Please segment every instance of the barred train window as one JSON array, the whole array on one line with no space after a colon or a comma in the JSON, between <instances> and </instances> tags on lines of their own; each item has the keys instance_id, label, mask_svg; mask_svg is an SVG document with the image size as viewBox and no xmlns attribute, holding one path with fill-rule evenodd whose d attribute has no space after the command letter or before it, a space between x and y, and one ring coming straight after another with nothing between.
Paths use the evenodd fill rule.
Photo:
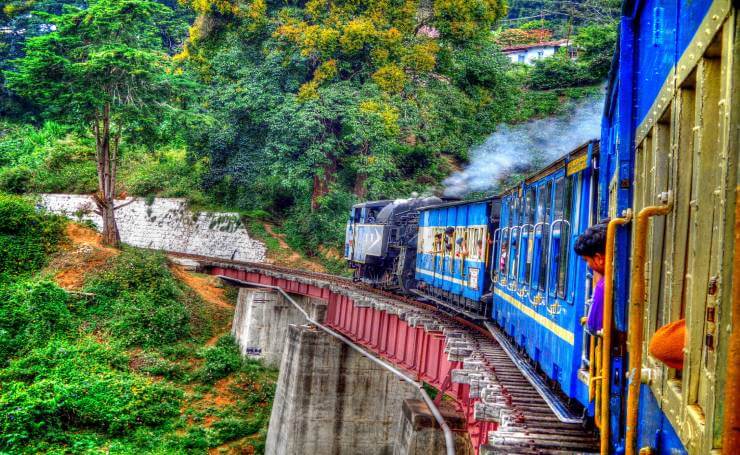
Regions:
<instances>
[{"instance_id":1,"label":"barred train window","mask_svg":"<svg viewBox=\"0 0 740 455\"><path fill-rule=\"evenodd\" d=\"M534 252L534 234L532 231L535 220L535 200L534 189L530 187L527 191L525 198L525 217L524 222L527 227L527 242L524 254L526 255L524 275L524 283L529 284L531 279L533 254Z\"/></svg>"},{"instance_id":2,"label":"barred train window","mask_svg":"<svg viewBox=\"0 0 740 455\"><path fill-rule=\"evenodd\" d=\"M519 226L520 222L519 218L520 200L517 196L512 200L512 226L517 228L511 231L510 249L509 262L510 260L509 269L509 279L516 279L518 268L517 266L518 262L518 253L521 234Z\"/></svg>"},{"instance_id":3,"label":"barred train window","mask_svg":"<svg viewBox=\"0 0 740 455\"><path fill-rule=\"evenodd\" d=\"M538 221L544 223L541 228L540 232L542 233L541 237L539 241L540 247L540 260L538 277L538 289L544 292L548 265L548 244L550 228L551 214L551 197L552 181L548 181L544 187L540 192L540 197L538 201Z\"/></svg>"}]
</instances>

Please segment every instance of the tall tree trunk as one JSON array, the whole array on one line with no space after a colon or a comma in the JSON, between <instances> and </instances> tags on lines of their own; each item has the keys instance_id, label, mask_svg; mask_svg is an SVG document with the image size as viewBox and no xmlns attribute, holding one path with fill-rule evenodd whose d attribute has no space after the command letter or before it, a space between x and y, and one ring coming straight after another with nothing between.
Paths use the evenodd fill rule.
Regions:
<instances>
[{"instance_id":1,"label":"tall tree trunk","mask_svg":"<svg viewBox=\"0 0 740 455\"><path fill-rule=\"evenodd\" d=\"M366 182L368 177L366 170L368 165L369 142L365 140L359 151L359 155L357 167L358 167L355 180L353 193L361 200L365 198L367 194Z\"/></svg>"},{"instance_id":2,"label":"tall tree trunk","mask_svg":"<svg viewBox=\"0 0 740 455\"><path fill-rule=\"evenodd\" d=\"M314 174L313 181L313 189L311 199L311 208L313 212L318 209L318 200L329 192L330 184L334 182L337 164L336 163L336 158L332 156L328 157L330 161L322 167L323 175L319 173Z\"/></svg>"},{"instance_id":3,"label":"tall tree trunk","mask_svg":"<svg viewBox=\"0 0 740 455\"><path fill-rule=\"evenodd\" d=\"M367 193L366 182L368 175L364 172L357 172L354 187L354 193L358 198L358 199L362 200L366 197Z\"/></svg>"},{"instance_id":4,"label":"tall tree trunk","mask_svg":"<svg viewBox=\"0 0 740 455\"><path fill-rule=\"evenodd\" d=\"M115 217L115 209L114 200L116 177L116 159L120 138L120 131L112 136L110 105L106 104L100 114L96 116L93 128L96 139L96 154L99 188L98 192L94 198L103 222L103 244L115 247L120 246L120 237Z\"/></svg>"}]
</instances>

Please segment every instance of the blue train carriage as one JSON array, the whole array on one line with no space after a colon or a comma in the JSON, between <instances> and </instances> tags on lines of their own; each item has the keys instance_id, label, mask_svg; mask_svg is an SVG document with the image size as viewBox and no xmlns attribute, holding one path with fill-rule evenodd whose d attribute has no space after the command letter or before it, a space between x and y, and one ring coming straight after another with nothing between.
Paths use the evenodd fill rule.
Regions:
<instances>
[{"instance_id":1,"label":"blue train carriage","mask_svg":"<svg viewBox=\"0 0 740 455\"><path fill-rule=\"evenodd\" d=\"M437 205L443 202L437 197L413 197L409 199L402 199L367 202L353 206L348 220L345 244L345 257L354 271L355 279L383 288L403 292L408 292L416 287L414 275L419 213L421 207Z\"/></svg>"},{"instance_id":2,"label":"blue train carriage","mask_svg":"<svg viewBox=\"0 0 740 455\"><path fill-rule=\"evenodd\" d=\"M426 208L420 212L415 274L417 282L417 293L447 308L476 320L482 320L487 313L485 305L481 302L481 298L488 288L489 284L487 271L491 234L497 226L498 198L486 198L481 200L453 202Z\"/></svg>"},{"instance_id":3,"label":"blue train carriage","mask_svg":"<svg viewBox=\"0 0 740 455\"><path fill-rule=\"evenodd\" d=\"M591 282L585 262L572 252L573 241L595 219L596 175L594 168L599 152L599 141L591 141L578 148L501 195L501 216L499 228L494 232L491 275L493 298L492 319L527 356L549 380L551 387L560 390L567 400L581 408L589 408L589 371L588 354L591 344L580 321L586 311L591 289Z\"/></svg>"},{"instance_id":4,"label":"blue train carriage","mask_svg":"<svg viewBox=\"0 0 740 455\"><path fill-rule=\"evenodd\" d=\"M618 453L700 454L729 453L739 447L738 358L729 357L731 342L737 350L738 328L730 325L737 320L738 300L732 298L734 268L738 259L736 232L740 105L737 92L740 66L737 2L702 0L626 0L624 7L617 52L609 82L602 131L600 215L622 218L630 208L634 216L617 230L613 274L606 279L614 285L614 333L607 348L612 355L603 367L611 383L597 394L607 396L609 401L601 418L602 449ZM653 358L646 347L658 328L684 319L687 327L682 369L673 369Z\"/></svg>"}]
</instances>

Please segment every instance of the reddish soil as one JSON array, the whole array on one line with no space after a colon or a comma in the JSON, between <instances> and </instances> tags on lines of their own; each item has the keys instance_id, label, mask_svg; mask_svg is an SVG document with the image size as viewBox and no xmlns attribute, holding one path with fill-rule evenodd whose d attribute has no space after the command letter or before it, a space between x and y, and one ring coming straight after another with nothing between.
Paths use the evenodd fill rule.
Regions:
<instances>
[{"instance_id":1,"label":"reddish soil","mask_svg":"<svg viewBox=\"0 0 740 455\"><path fill-rule=\"evenodd\" d=\"M291 249L285 240L285 234L276 233L273 225L266 223L262 223L267 233L278 241L281 251L276 254L272 254L268 251L268 261L278 265L302 269L311 271L324 273L326 270L322 264L309 260L302 256L297 252Z\"/></svg>"},{"instance_id":2,"label":"reddish soil","mask_svg":"<svg viewBox=\"0 0 740 455\"><path fill-rule=\"evenodd\" d=\"M84 283L85 276L90 272L98 270L110 258L118 254L118 250L102 245L102 237L97 231L70 222L65 229L69 242L63 245L61 251L55 255L46 270L54 274L54 279L62 288L75 291L81 289Z\"/></svg>"},{"instance_id":3,"label":"reddish soil","mask_svg":"<svg viewBox=\"0 0 740 455\"><path fill-rule=\"evenodd\" d=\"M233 305L226 299L224 290L218 279L213 276L192 273L185 270L180 266L174 264L170 266L173 275L197 293L202 299L211 304L222 308L233 309Z\"/></svg>"}]
</instances>

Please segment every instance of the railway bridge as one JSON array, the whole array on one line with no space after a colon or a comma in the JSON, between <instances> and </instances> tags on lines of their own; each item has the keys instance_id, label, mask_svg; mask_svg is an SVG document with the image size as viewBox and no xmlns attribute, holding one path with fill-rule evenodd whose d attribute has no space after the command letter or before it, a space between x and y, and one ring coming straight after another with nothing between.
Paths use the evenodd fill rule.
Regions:
<instances>
[{"instance_id":1,"label":"railway bridge","mask_svg":"<svg viewBox=\"0 0 740 455\"><path fill-rule=\"evenodd\" d=\"M275 293L297 305L298 300L310 299L321 304L322 309L299 309L302 314L284 334L290 354L282 353L283 362L276 396L297 398L281 388L321 394L336 393L325 386L309 387L311 372L301 371L302 377L284 378L295 365L306 361L299 356L316 356L317 352L328 349L326 345L300 350L295 344L306 343L306 333L317 332L316 325L359 350L389 371L417 384L416 392L422 392L430 386L437 391L434 403L408 399L403 405L403 412L416 430L426 427L415 452L399 452L397 444L394 453L428 453L418 449L437 440L437 454L445 451L445 437L433 418L443 422L449 454L452 432L456 453L495 454L593 453L598 451L598 441L592 432L584 428L579 416L575 416L552 395L527 364L521 361L514 349L494 326L481 327L461 318L443 312L432 304L379 291L340 277L261 264L197 258L199 271L220 277L228 284L241 287L240 296L251 288ZM311 423L297 420L312 418L304 406L301 412L292 414L277 401L272 416L267 451L271 453L270 445L282 444L283 450L273 448L272 453L286 453L286 438L306 430ZM334 406L341 406L341 400L328 397L301 397L321 408L323 398ZM311 358L308 367L321 367L324 358ZM286 419L286 415L292 416L293 421L283 421L278 429L276 419ZM300 327L296 325L301 319L314 323ZM445 405L441 416L437 409L442 400ZM392 394L386 387L378 395ZM245 318L238 307L236 318ZM378 404L385 398L377 396Z\"/></svg>"}]
</instances>

